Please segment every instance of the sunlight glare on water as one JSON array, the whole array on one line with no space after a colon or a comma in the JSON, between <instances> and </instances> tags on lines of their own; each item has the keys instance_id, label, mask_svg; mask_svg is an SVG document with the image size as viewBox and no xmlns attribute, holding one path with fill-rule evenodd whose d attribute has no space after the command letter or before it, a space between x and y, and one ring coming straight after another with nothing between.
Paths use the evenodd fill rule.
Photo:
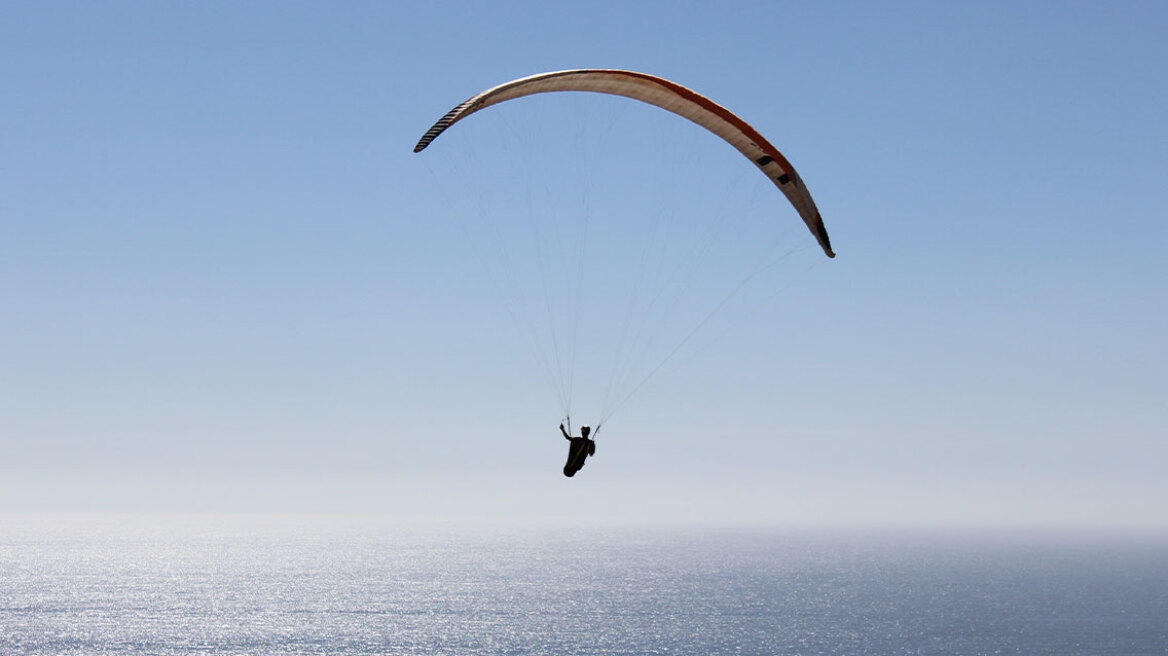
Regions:
<instances>
[{"instance_id":1,"label":"sunlight glare on water","mask_svg":"<svg viewBox=\"0 0 1168 656\"><path fill-rule=\"evenodd\" d=\"M118 515L5 517L0 529L0 653L7 654L624 654L721 653L759 654L1163 654L1168 641L1168 540L1163 535L1103 538L1086 534L1055 535L661 529L460 525L350 517Z\"/></svg>"}]
</instances>

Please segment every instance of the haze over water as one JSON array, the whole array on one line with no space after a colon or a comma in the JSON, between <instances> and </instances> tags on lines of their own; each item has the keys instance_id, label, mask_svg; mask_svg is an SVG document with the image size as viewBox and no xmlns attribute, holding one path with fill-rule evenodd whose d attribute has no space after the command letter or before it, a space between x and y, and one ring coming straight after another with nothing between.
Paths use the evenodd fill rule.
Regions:
<instances>
[{"instance_id":1,"label":"haze over water","mask_svg":"<svg viewBox=\"0 0 1168 656\"><path fill-rule=\"evenodd\" d=\"M9 654L587 654L1001 654L1164 655L1168 644L1168 537L1161 533L997 532L652 529L435 523L351 517L94 514L5 516L0 531L0 653Z\"/></svg>"}]
</instances>

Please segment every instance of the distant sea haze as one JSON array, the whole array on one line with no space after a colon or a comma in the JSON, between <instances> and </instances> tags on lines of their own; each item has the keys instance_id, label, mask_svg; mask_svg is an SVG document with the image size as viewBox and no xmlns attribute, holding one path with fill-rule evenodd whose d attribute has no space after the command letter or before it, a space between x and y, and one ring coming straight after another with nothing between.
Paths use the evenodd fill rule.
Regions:
<instances>
[{"instance_id":1,"label":"distant sea haze","mask_svg":"<svg viewBox=\"0 0 1168 656\"><path fill-rule=\"evenodd\" d=\"M916 655L968 654L1165 656L1168 652L1168 536L1163 533L860 531L651 529L402 522L379 517L97 515L6 515L0 525L0 655L119 654L331 654L563 654Z\"/></svg>"}]
</instances>

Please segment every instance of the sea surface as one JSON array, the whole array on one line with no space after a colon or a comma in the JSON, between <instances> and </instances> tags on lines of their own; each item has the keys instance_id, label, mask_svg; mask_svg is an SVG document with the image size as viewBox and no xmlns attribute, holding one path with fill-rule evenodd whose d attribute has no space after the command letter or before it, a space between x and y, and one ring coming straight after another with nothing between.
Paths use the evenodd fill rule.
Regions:
<instances>
[{"instance_id":1,"label":"sea surface","mask_svg":"<svg viewBox=\"0 0 1168 656\"><path fill-rule=\"evenodd\" d=\"M489 522L444 523L355 517L123 515L0 515L0 655L203 654L240 655L311 654L641 654L834 655L1015 654L1161 656L1168 654L1168 536L1163 533L1056 531L980 531L555 527Z\"/></svg>"}]
</instances>

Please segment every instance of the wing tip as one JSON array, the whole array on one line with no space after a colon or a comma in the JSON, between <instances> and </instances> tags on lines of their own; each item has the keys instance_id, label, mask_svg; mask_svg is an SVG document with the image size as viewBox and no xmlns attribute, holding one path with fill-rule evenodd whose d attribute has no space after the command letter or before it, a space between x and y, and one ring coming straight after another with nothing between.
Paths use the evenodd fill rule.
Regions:
<instances>
[{"instance_id":1,"label":"wing tip","mask_svg":"<svg viewBox=\"0 0 1168 656\"><path fill-rule=\"evenodd\" d=\"M836 255L831 246L831 242L826 230L822 217L817 214L814 231L817 238L826 255L830 258L835 258Z\"/></svg>"}]
</instances>

